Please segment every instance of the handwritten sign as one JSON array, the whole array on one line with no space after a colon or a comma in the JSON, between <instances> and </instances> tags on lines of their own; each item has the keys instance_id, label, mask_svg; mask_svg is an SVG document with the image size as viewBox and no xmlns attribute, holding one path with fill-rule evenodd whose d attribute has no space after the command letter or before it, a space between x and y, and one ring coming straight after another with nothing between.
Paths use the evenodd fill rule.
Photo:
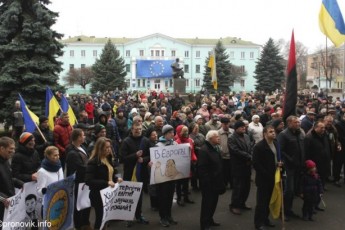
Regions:
<instances>
[{"instance_id":1,"label":"handwritten sign","mask_svg":"<svg viewBox=\"0 0 345 230\"><path fill-rule=\"evenodd\" d=\"M176 180L184 178L188 178L190 175L190 164L191 160L190 151L190 144L179 144L177 145L172 145L160 147L154 147L150 148L150 157L153 164L151 170L150 184L155 184L162 183L168 181Z\"/></svg>"}]
</instances>

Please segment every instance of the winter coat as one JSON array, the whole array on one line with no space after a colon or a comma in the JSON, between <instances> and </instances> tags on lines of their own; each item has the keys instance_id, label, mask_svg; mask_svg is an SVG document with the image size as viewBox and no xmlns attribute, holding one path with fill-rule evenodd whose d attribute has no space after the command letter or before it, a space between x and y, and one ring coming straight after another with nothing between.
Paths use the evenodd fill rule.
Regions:
<instances>
[{"instance_id":1,"label":"winter coat","mask_svg":"<svg viewBox=\"0 0 345 230\"><path fill-rule=\"evenodd\" d=\"M41 163L40 157L35 149L29 149L24 146L20 144L19 143L17 150L12 159L11 168L12 166L12 173L13 177L18 179L24 182L28 182L32 181L32 174L36 173L40 167Z\"/></svg>"},{"instance_id":2,"label":"winter coat","mask_svg":"<svg viewBox=\"0 0 345 230\"><path fill-rule=\"evenodd\" d=\"M65 158L65 149L68 145L70 141L71 137L72 129L71 125L68 123L67 124L62 122L63 121L58 121L58 123L54 128L53 135L54 133L54 141L55 145L59 150L60 158Z\"/></svg>"},{"instance_id":3,"label":"winter coat","mask_svg":"<svg viewBox=\"0 0 345 230\"><path fill-rule=\"evenodd\" d=\"M75 146L71 144L66 149L66 153L67 155L66 160L67 176L74 174L72 173L76 173L76 183L84 182L85 178L85 173L87 164L89 157L87 153L86 155L86 151L84 148L85 153L79 149Z\"/></svg>"}]
</instances>

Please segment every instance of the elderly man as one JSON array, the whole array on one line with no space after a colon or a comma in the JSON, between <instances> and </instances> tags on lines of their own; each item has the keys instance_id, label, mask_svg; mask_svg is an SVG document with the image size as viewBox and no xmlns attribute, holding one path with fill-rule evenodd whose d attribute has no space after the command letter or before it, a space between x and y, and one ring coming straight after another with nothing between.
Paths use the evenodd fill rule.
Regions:
<instances>
[{"instance_id":1,"label":"elderly man","mask_svg":"<svg viewBox=\"0 0 345 230\"><path fill-rule=\"evenodd\" d=\"M220 123L219 118L217 114L213 114L212 113L211 118L208 122L207 121L205 125L208 129L209 130L219 130L221 127L221 121Z\"/></svg>"},{"instance_id":2,"label":"elderly man","mask_svg":"<svg viewBox=\"0 0 345 230\"><path fill-rule=\"evenodd\" d=\"M241 209L246 210L251 210L251 207L248 207L245 202L247 201L249 195L250 189L251 173L252 151L252 145L249 137L246 133L245 123L242 121L237 121L234 125L235 132L230 136L229 141L229 148L231 160L231 164L233 177L233 185L234 185L231 199L230 210L233 214L237 215L241 215Z\"/></svg>"},{"instance_id":3,"label":"elderly man","mask_svg":"<svg viewBox=\"0 0 345 230\"><path fill-rule=\"evenodd\" d=\"M212 130L207 133L206 138L206 142L201 148L199 152L198 163L198 168L200 179L200 184L202 195L202 200L200 218L200 224L201 230L209 230L211 226L219 226L220 224L215 222L213 218L217 205L219 195L225 193L225 187L222 176L222 163L220 147L220 138L217 130Z\"/></svg>"},{"instance_id":4,"label":"elderly man","mask_svg":"<svg viewBox=\"0 0 345 230\"><path fill-rule=\"evenodd\" d=\"M300 185L300 178L305 160L305 150L304 143L305 133L301 128L301 124L299 118L295 116L289 116L286 121L287 123L287 128L282 131L278 136L278 140L280 144L281 148L280 148L282 156L286 171L286 179L285 183L284 200L285 218L287 221L291 217L299 217L292 211L293 201L294 195L298 192Z\"/></svg>"}]
</instances>

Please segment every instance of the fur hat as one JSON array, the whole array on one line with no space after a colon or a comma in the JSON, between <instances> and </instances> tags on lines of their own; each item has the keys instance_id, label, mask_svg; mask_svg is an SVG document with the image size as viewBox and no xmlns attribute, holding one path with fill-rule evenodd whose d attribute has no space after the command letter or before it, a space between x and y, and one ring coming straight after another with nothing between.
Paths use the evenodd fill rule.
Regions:
<instances>
[{"instance_id":1,"label":"fur hat","mask_svg":"<svg viewBox=\"0 0 345 230\"><path fill-rule=\"evenodd\" d=\"M19 143L23 145L24 146L34 138L34 137L31 133L27 132L23 132L20 137L19 139Z\"/></svg>"}]
</instances>

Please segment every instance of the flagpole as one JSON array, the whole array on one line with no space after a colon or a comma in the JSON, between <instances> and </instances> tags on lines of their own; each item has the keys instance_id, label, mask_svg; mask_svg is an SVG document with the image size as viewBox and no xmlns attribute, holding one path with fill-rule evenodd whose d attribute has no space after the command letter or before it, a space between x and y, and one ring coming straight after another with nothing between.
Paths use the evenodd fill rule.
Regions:
<instances>
[{"instance_id":1,"label":"flagpole","mask_svg":"<svg viewBox=\"0 0 345 230\"><path fill-rule=\"evenodd\" d=\"M281 212L282 214L281 216L282 220L282 230L285 230L285 219L284 204L284 199L283 184L283 180L281 176L280 184L281 192L282 190L281 202L282 206L281 204L282 212ZM282 171L281 167L280 170L281 171ZM282 163L281 160L280 163Z\"/></svg>"},{"instance_id":2,"label":"flagpole","mask_svg":"<svg viewBox=\"0 0 345 230\"><path fill-rule=\"evenodd\" d=\"M46 138L45 137L39 127L35 121L34 123L36 128L45 142L47 142Z\"/></svg>"}]
</instances>

